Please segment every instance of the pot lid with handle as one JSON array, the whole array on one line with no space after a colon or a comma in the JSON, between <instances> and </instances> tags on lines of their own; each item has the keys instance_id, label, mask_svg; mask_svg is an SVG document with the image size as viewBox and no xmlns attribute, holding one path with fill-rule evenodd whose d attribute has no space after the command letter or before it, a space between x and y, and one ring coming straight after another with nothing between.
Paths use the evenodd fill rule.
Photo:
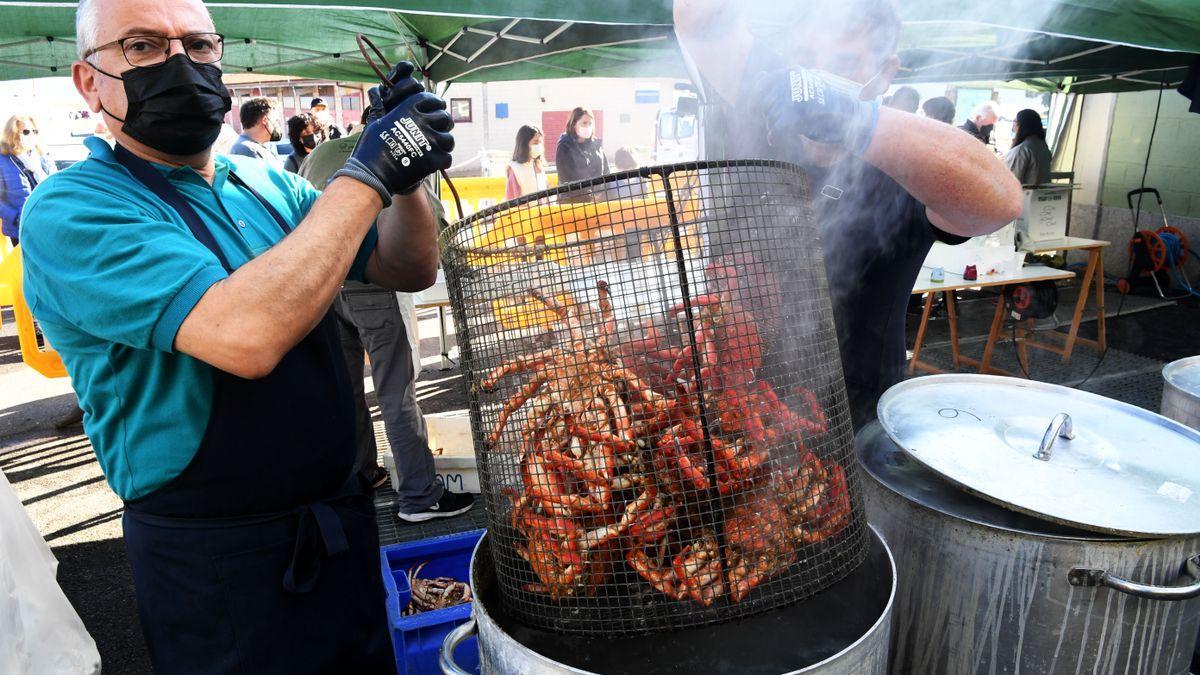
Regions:
<instances>
[{"instance_id":1,"label":"pot lid with handle","mask_svg":"<svg viewBox=\"0 0 1200 675\"><path fill-rule=\"evenodd\" d=\"M1177 360L1164 366L1162 373L1165 381L1175 387L1195 397L1200 397L1200 356L1193 356Z\"/></svg>"},{"instance_id":2,"label":"pot lid with handle","mask_svg":"<svg viewBox=\"0 0 1200 675\"><path fill-rule=\"evenodd\" d=\"M967 490L1007 508L1050 521L1099 532L1136 537L1166 537L1200 533L1200 432L1140 408L1082 391L1034 381L984 375L950 374L909 379L890 388L878 402L878 417L888 436L914 459Z\"/></svg>"}]
</instances>

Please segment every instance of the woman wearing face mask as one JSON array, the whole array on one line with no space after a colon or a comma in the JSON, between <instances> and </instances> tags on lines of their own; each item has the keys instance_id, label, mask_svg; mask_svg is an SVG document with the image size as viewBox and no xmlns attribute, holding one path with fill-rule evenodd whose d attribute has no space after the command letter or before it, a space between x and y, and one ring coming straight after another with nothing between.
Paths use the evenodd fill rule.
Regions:
<instances>
[{"instance_id":1,"label":"woman wearing face mask","mask_svg":"<svg viewBox=\"0 0 1200 675\"><path fill-rule=\"evenodd\" d=\"M511 163L507 169L507 179L505 199L509 200L548 188L544 167L544 136L539 128L525 124L518 130Z\"/></svg>"},{"instance_id":2,"label":"woman wearing face mask","mask_svg":"<svg viewBox=\"0 0 1200 675\"><path fill-rule=\"evenodd\" d=\"M288 119L288 136L293 152L285 159L284 167L288 172L299 173L300 167L305 159L318 144L324 140L324 132L315 116L311 113L303 112Z\"/></svg>"},{"instance_id":3,"label":"woman wearing face mask","mask_svg":"<svg viewBox=\"0 0 1200 675\"><path fill-rule=\"evenodd\" d=\"M572 112L565 131L559 138L557 148L556 163L560 185L565 183L597 177L609 173L607 160L603 152L601 139L595 137L595 117L589 108L577 107ZM562 199L559 201L575 201L587 197L576 197L576 199Z\"/></svg>"},{"instance_id":4,"label":"woman wearing face mask","mask_svg":"<svg viewBox=\"0 0 1200 675\"><path fill-rule=\"evenodd\" d=\"M1030 108L1019 111L1013 124L1013 145L1005 157L1006 164L1022 185L1041 185L1049 182L1052 154L1045 140L1045 131L1038 113Z\"/></svg>"},{"instance_id":5,"label":"woman wearing face mask","mask_svg":"<svg viewBox=\"0 0 1200 675\"><path fill-rule=\"evenodd\" d=\"M11 241L14 246L19 243L19 220L23 206L35 186L56 170L54 164L42 150L38 141L40 131L32 118L24 115L15 115L8 120L0 137L0 229Z\"/></svg>"}]
</instances>

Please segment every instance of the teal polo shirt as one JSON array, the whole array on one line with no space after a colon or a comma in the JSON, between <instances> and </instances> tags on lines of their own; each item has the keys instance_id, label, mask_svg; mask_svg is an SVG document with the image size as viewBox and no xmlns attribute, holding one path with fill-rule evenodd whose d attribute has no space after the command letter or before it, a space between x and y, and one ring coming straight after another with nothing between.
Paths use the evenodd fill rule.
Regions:
<instances>
[{"instance_id":1,"label":"teal polo shirt","mask_svg":"<svg viewBox=\"0 0 1200 675\"><path fill-rule=\"evenodd\" d=\"M62 357L84 413L84 425L109 484L123 499L132 500L149 494L179 474L194 457L209 421L214 387L214 367L172 349L180 325L209 287L228 276L215 255L195 239L183 219L118 163L111 147L95 137L85 140L91 156L41 182L25 205L21 222L25 296L46 337ZM227 179L231 170L269 202L294 229L321 194L306 181L253 158L217 156L212 186L190 167L174 168L155 164L207 224L229 264L236 269L279 242L285 233L254 195ZM373 227L361 248L349 276L360 281L377 236Z\"/></svg>"}]
</instances>

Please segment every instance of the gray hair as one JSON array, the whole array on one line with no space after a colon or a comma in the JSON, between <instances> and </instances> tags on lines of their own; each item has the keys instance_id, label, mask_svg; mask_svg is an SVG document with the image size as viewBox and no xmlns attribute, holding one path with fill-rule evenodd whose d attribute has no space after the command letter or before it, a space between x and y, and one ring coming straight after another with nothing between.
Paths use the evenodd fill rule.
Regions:
<instances>
[{"instance_id":1,"label":"gray hair","mask_svg":"<svg viewBox=\"0 0 1200 675\"><path fill-rule=\"evenodd\" d=\"M99 18L98 11L93 0L80 0L77 7L75 18L75 35L78 58L82 60L92 48L96 46Z\"/></svg>"},{"instance_id":2,"label":"gray hair","mask_svg":"<svg viewBox=\"0 0 1200 675\"><path fill-rule=\"evenodd\" d=\"M999 109L995 102L991 100L987 100L978 104L972 111L972 119L983 116L990 115L999 117Z\"/></svg>"},{"instance_id":3,"label":"gray hair","mask_svg":"<svg viewBox=\"0 0 1200 675\"><path fill-rule=\"evenodd\" d=\"M75 20L75 36L78 59L84 59L88 52L97 46L99 22L100 17L99 10L96 6L95 0L79 0L76 11ZM201 1L201 5L208 14L207 6Z\"/></svg>"}]
</instances>

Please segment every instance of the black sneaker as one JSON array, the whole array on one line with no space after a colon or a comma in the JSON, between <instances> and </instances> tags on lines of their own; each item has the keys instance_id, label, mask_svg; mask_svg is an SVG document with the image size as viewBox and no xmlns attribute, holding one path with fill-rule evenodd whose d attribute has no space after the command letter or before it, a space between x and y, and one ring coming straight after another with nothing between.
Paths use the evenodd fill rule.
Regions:
<instances>
[{"instance_id":1,"label":"black sneaker","mask_svg":"<svg viewBox=\"0 0 1200 675\"><path fill-rule=\"evenodd\" d=\"M444 491L442 497L434 504L423 510L413 513L398 512L397 516L404 521L415 523L440 518L453 517L469 511L474 505L474 496L469 493L455 493L448 491Z\"/></svg>"}]
</instances>

